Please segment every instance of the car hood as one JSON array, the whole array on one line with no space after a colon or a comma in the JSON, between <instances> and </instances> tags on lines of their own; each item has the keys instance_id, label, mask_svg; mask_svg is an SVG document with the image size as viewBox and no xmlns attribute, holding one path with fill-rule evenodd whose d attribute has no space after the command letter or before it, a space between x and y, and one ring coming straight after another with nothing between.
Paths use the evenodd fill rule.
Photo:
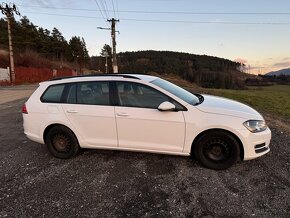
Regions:
<instances>
[{"instance_id":1,"label":"car hood","mask_svg":"<svg viewBox=\"0 0 290 218\"><path fill-rule=\"evenodd\" d=\"M196 108L205 113L219 114L230 116L238 117L246 119L255 119L259 120L263 119L262 115L252 108L246 105L236 101L225 98L208 95L203 95L204 99L204 100L200 105L196 106Z\"/></svg>"}]
</instances>

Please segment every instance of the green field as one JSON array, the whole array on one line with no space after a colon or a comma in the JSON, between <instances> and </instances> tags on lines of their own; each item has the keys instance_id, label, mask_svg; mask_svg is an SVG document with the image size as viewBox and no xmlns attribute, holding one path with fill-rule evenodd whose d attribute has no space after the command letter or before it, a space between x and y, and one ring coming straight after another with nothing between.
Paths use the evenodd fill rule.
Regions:
<instances>
[{"instance_id":1,"label":"green field","mask_svg":"<svg viewBox=\"0 0 290 218\"><path fill-rule=\"evenodd\" d=\"M208 94L230 98L249 105L265 115L266 112L272 115L272 117L282 118L282 120L286 118L286 124L290 119L290 85L280 85L266 86L252 87L248 87L244 90L220 89L212 89L200 88L195 84L184 80L171 74L171 75L162 76L166 79L192 92Z\"/></svg>"},{"instance_id":2,"label":"green field","mask_svg":"<svg viewBox=\"0 0 290 218\"><path fill-rule=\"evenodd\" d=\"M246 90L236 90L214 89L202 89L201 92L203 92L214 95L221 96L236 100L247 104L253 107L262 112L268 112L272 114L272 115L276 115L290 119L290 85L272 85L274 86L256 87L250 87Z\"/></svg>"}]
</instances>

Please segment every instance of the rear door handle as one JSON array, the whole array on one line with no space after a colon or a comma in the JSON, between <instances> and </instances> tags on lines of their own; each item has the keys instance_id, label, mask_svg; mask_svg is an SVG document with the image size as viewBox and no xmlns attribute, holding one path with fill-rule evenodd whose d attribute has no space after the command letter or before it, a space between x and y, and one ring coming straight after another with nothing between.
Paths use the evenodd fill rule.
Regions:
<instances>
[{"instance_id":1,"label":"rear door handle","mask_svg":"<svg viewBox=\"0 0 290 218\"><path fill-rule=\"evenodd\" d=\"M120 116L124 117L129 116L129 114L122 112L120 113L115 114L118 116Z\"/></svg>"},{"instance_id":2,"label":"rear door handle","mask_svg":"<svg viewBox=\"0 0 290 218\"><path fill-rule=\"evenodd\" d=\"M67 110L67 113L78 113L78 111L76 110Z\"/></svg>"}]
</instances>

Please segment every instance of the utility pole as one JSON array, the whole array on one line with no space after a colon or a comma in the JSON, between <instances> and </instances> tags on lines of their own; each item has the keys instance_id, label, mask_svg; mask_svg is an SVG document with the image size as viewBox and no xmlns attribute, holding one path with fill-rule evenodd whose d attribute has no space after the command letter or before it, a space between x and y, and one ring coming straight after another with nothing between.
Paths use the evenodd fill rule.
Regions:
<instances>
[{"instance_id":1,"label":"utility pole","mask_svg":"<svg viewBox=\"0 0 290 218\"><path fill-rule=\"evenodd\" d=\"M111 22L111 29L112 45L112 59L113 73L118 73L117 57L116 54L116 33L115 28L116 22L119 22L119 20L117 20L113 18L109 20L106 21Z\"/></svg>"},{"instance_id":2,"label":"utility pole","mask_svg":"<svg viewBox=\"0 0 290 218\"><path fill-rule=\"evenodd\" d=\"M5 15L7 19L8 31L9 46L10 62L10 82L13 84L15 84L15 69L14 65L13 48L12 42L11 25L11 21L14 15L14 12L16 15L20 15L20 13L17 8L15 4L11 4L10 2L9 6L7 3L3 3L0 5L1 13Z\"/></svg>"},{"instance_id":3,"label":"utility pole","mask_svg":"<svg viewBox=\"0 0 290 218\"><path fill-rule=\"evenodd\" d=\"M118 19L111 18L113 19L109 19L106 21L111 22L111 28L96 27L99 29L104 30L111 30L112 46L112 63L113 73L118 73L117 57L116 52L116 32L120 33L118 32L120 31L116 31L115 25L116 27L116 22L120 22L119 21Z\"/></svg>"}]
</instances>

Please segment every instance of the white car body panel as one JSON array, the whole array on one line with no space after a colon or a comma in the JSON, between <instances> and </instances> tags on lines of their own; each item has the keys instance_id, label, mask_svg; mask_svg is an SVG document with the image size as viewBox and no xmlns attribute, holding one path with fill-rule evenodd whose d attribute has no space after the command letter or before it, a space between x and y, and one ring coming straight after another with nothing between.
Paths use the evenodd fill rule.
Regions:
<instances>
[{"instance_id":1,"label":"white car body panel","mask_svg":"<svg viewBox=\"0 0 290 218\"><path fill-rule=\"evenodd\" d=\"M162 112L155 109L134 108L115 106L79 105L47 103L42 103L39 98L49 85L73 82L78 82L79 78L51 81L40 83L39 87L32 95L26 103L28 114L23 114L24 126L24 131L28 138L39 143L44 143L44 131L49 125L60 124L66 126L73 131L77 138L81 147L86 148L95 148L136 151L182 155L190 155L193 141L200 134L205 131L213 129L223 129L235 135L240 141L242 145L244 156L244 160L252 159L266 154L270 149L260 153L256 153L255 149L255 145L265 143L266 147L269 147L271 136L271 132L269 128L262 132L256 133L252 133L242 125L246 120L263 120L263 117L256 111L250 107L238 102L223 98L206 95L204 95L204 102L197 106L193 106L172 94L149 82L158 77L139 75L134 75L142 80L109 76L111 77L83 77L80 81L127 81L144 84L157 89L186 107L188 111L170 112Z\"/></svg>"},{"instance_id":2,"label":"white car body panel","mask_svg":"<svg viewBox=\"0 0 290 218\"><path fill-rule=\"evenodd\" d=\"M83 138L84 142L87 145L84 147L92 148L96 146L100 146L117 147L117 138L116 123L115 118L114 107L108 106L83 105L71 104L62 104L64 112L70 123L77 131L79 135Z\"/></svg>"},{"instance_id":3,"label":"white car body panel","mask_svg":"<svg viewBox=\"0 0 290 218\"><path fill-rule=\"evenodd\" d=\"M150 109L127 107L115 107L116 115L116 121L117 125L119 146L120 148L148 150L161 151L178 152L182 152L184 144L185 130L185 123L182 111L176 112L162 112L155 109Z\"/></svg>"},{"instance_id":4,"label":"white car body panel","mask_svg":"<svg viewBox=\"0 0 290 218\"><path fill-rule=\"evenodd\" d=\"M214 96L208 95L203 95L204 97L204 102L196 107L197 108L202 111L206 113L220 114L225 115L238 117L248 119L251 117L251 119L261 120L263 118L257 111L250 107L246 105L236 101L221 97Z\"/></svg>"}]
</instances>

